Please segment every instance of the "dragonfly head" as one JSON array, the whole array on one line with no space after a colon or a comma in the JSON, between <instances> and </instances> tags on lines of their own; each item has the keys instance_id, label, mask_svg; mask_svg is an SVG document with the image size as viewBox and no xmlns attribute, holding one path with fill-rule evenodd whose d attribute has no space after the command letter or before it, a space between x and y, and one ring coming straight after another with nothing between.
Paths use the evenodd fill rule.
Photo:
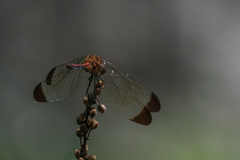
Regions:
<instances>
[{"instance_id":1,"label":"dragonfly head","mask_svg":"<svg viewBox=\"0 0 240 160\"><path fill-rule=\"evenodd\" d=\"M100 64L101 70L101 74L104 74L105 73L107 69L107 65L105 61L102 61L104 62Z\"/></svg>"}]
</instances>

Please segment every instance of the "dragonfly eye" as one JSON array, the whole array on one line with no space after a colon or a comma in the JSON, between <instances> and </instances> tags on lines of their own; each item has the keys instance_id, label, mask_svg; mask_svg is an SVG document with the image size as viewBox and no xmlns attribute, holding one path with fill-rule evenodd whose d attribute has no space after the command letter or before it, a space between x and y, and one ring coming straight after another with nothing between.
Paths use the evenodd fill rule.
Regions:
<instances>
[{"instance_id":1,"label":"dragonfly eye","mask_svg":"<svg viewBox=\"0 0 240 160\"><path fill-rule=\"evenodd\" d=\"M100 64L101 68L101 74L104 74L106 72L107 68L106 62L104 62Z\"/></svg>"}]
</instances>

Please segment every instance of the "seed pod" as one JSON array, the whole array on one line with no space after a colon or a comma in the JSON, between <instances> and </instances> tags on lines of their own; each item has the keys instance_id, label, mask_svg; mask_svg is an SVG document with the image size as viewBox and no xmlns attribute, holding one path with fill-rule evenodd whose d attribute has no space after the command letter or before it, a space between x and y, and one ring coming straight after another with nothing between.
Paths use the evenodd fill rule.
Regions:
<instances>
[{"instance_id":1,"label":"seed pod","mask_svg":"<svg viewBox=\"0 0 240 160\"><path fill-rule=\"evenodd\" d=\"M87 154L88 151L88 147L89 146L85 145L85 150ZM81 148L82 152L83 150L84 145L82 143Z\"/></svg>"},{"instance_id":2,"label":"seed pod","mask_svg":"<svg viewBox=\"0 0 240 160\"><path fill-rule=\"evenodd\" d=\"M87 160L96 160L96 156L94 155L89 155L87 158Z\"/></svg>"},{"instance_id":3,"label":"seed pod","mask_svg":"<svg viewBox=\"0 0 240 160\"><path fill-rule=\"evenodd\" d=\"M98 81L100 82L96 82L96 88L104 88L104 82L102 81Z\"/></svg>"},{"instance_id":4,"label":"seed pod","mask_svg":"<svg viewBox=\"0 0 240 160\"><path fill-rule=\"evenodd\" d=\"M83 130L78 129L76 130L76 134L78 137L82 137L83 135Z\"/></svg>"},{"instance_id":5,"label":"seed pod","mask_svg":"<svg viewBox=\"0 0 240 160\"><path fill-rule=\"evenodd\" d=\"M79 126L81 123L81 121L79 115L76 119L76 122Z\"/></svg>"},{"instance_id":6,"label":"seed pod","mask_svg":"<svg viewBox=\"0 0 240 160\"><path fill-rule=\"evenodd\" d=\"M94 158L91 160L96 160L96 156L95 155L91 156Z\"/></svg>"},{"instance_id":7,"label":"seed pod","mask_svg":"<svg viewBox=\"0 0 240 160\"><path fill-rule=\"evenodd\" d=\"M75 151L75 156L78 160L79 159L81 155L81 151L77 149Z\"/></svg>"},{"instance_id":8,"label":"seed pod","mask_svg":"<svg viewBox=\"0 0 240 160\"><path fill-rule=\"evenodd\" d=\"M105 113L106 111L106 109L105 105L102 104L98 106L98 111L101 113Z\"/></svg>"},{"instance_id":9,"label":"seed pod","mask_svg":"<svg viewBox=\"0 0 240 160\"><path fill-rule=\"evenodd\" d=\"M97 120L96 122L94 119L93 124L91 128L94 129L96 129L97 128L99 124Z\"/></svg>"},{"instance_id":10,"label":"seed pod","mask_svg":"<svg viewBox=\"0 0 240 160\"><path fill-rule=\"evenodd\" d=\"M88 104L88 98L86 97L84 97L83 102L85 106Z\"/></svg>"},{"instance_id":11,"label":"seed pod","mask_svg":"<svg viewBox=\"0 0 240 160\"><path fill-rule=\"evenodd\" d=\"M81 125L80 123L80 129L83 133L87 128L86 123L82 123Z\"/></svg>"},{"instance_id":12,"label":"seed pod","mask_svg":"<svg viewBox=\"0 0 240 160\"><path fill-rule=\"evenodd\" d=\"M96 99L96 94L91 92L88 94L88 100L89 104L88 105L92 105L96 103L97 97ZM86 106L88 107L90 106Z\"/></svg>"},{"instance_id":13,"label":"seed pod","mask_svg":"<svg viewBox=\"0 0 240 160\"><path fill-rule=\"evenodd\" d=\"M93 108L89 111L89 115L92 117L96 116L97 114L97 112L95 108Z\"/></svg>"},{"instance_id":14,"label":"seed pod","mask_svg":"<svg viewBox=\"0 0 240 160\"><path fill-rule=\"evenodd\" d=\"M100 94L104 91L100 88L96 88L96 95L99 95L97 96L102 95Z\"/></svg>"},{"instance_id":15,"label":"seed pod","mask_svg":"<svg viewBox=\"0 0 240 160\"><path fill-rule=\"evenodd\" d=\"M88 127L91 128L92 127L95 120L92 118L88 120L87 123Z\"/></svg>"},{"instance_id":16,"label":"seed pod","mask_svg":"<svg viewBox=\"0 0 240 160\"><path fill-rule=\"evenodd\" d=\"M86 116L84 114L80 114L79 118L80 116L80 121L83 122L86 120Z\"/></svg>"},{"instance_id":17,"label":"seed pod","mask_svg":"<svg viewBox=\"0 0 240 160\"><path fill-rule=\"evenodd\" d=\"M85 115L84 114L80 114L76 119L76 123L79 125L85 121L86 119Z\"/></svg>"}]
</instances>

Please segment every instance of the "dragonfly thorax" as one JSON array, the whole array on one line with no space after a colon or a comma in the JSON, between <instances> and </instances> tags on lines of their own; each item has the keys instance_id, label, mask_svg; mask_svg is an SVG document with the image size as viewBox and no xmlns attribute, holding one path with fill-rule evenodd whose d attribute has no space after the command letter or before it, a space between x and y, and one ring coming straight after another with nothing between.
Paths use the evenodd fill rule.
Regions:
<instances>
[{"instance_id":1,"label":"dragonfly thorax","mask_svg":"<svg viewBox=\"0 0 240 160\"><path fill-rule=\"evenodd\" d=\"M88 56L85 60L84 63L89 63L89 64L85 66L85 70L91 74L94 75L98 75L98 76L105 73L107 68L107 66L105 62L98 56L92 55Z\"/></svg>"}]
</instances>

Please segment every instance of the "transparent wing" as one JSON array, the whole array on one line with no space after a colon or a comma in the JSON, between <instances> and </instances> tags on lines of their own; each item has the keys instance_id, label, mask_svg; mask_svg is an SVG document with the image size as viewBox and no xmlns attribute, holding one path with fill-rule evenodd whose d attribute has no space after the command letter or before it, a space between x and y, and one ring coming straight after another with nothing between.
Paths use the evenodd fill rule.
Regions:
<instances>
[{"instance_id":1,"label":"transparent wing","mask_svg":"<svg viewBox=\"0 0 240 160\"><path fill-rule=\"evenodd\" d=\"M104 87L103 92L99 97L99 99L101 103L105 104L106 108L115 112L129 119L133 119L136 116L146 107L149 111L154 112L156 112L160 110L160 103L156 95L149 90L138 83L131 79L125 74L120 70L117 68L112 64L106 61L105 61L107 65L107 71L101 76L105 83Z\"/></svg>"},{"instance_id":2,"label":"transparent wing","mask_svg":"<svg viewBox=\"0 0 240 160\"><path fill-rule=\"evenodd\" d=\"M63 100L74 95L80 88L82 86L83 80L89 76L90 76L90 74L81 69L69 69L63 64L52 69L48 75L45 81L44 81L37 85L34 91L34 97L36 101L45 102L51 102L61 100ZM68 63L80 64L85 62L84 61L87 56L83 56L81 57L76 59Z\"/></svg>"}]
</instances>

